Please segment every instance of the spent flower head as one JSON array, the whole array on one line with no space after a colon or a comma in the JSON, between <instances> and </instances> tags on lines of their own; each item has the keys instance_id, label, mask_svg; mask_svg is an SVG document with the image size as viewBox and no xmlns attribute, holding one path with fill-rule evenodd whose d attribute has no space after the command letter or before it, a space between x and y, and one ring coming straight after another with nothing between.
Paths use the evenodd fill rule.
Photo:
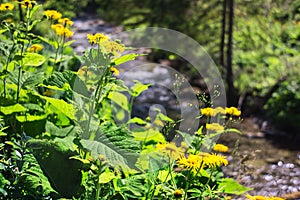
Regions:
<instances>
[{"instance_id":1,"label":"spent flower head","mask_svg":"<svg viewBox=\"0 0 300 200\"><path fill-rule=\"evenodd\" d=\"M125 49L124 45L119 43L115 41L111 41L107 40L103 42L103 45L107 53L112 53L123 52Z\"/></svg>"}]
</instances>

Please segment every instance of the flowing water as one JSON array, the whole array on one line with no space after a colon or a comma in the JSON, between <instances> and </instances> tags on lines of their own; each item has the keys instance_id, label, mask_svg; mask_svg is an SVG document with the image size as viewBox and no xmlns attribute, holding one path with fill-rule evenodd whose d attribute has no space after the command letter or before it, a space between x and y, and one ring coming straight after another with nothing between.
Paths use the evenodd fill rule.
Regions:
<instances>
[{"instance_id":1,"label":"flowing water","mask_svg":"<svg viewBox=\"0 0 300 200\"><path fill-rule=\"evenodd\" d=\"M229 146L231 150L228 154L229 166L223 169L227 177L232 177L236 179L245 186L253 188L254 189L248 193L253 195L282 196L292 193L295 196L285 196L289 199L300 199L300 139L294 138L291 139L286 133L280 136L274 135L265 135L257 124L254 118L246 118L240 125L243 135L233 134L228 134L220 138L219 142L223 143ZM122 31L122 27L109 25L102 20L94 17L87 17L74 20L75 33L72 39L77 40L72 45L77 53L81 54L84 50L88 48L89 44L86 38L86 34L100 32L108 34L114 34ZM151 105L156 104L162 105L168 112L179 110L174 105L175 100L174 95L167 90L158 86L155 86L141 97L138 100L143 103L135 110L137 116L147 114ZM135 69L134 72L129 69L135 66L133 61L131 64L123 66L129 80L130 79L150 80L168 72L158 65L148 65L143 70ZM139 61L138 66L142 63L148 63L145 61ZM246 199L242 197L237 197L233 199ZM121 69L121 77L124 72ZM167 77L164 81L168 81Z\"/></svg>"}]
</instances>

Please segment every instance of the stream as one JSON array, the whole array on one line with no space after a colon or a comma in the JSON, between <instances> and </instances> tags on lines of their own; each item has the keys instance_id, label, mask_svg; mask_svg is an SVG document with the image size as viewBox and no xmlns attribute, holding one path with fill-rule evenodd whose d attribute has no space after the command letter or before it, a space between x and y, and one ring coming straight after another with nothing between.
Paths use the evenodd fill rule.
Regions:
<instances>
[{"instance_id":1,"label":"stream","mask_svg":"<svg viewBox=\"0 0 300 200\"><path fill-rule=\"evenodd\" d=\"M253 190L247 192L252 195L279 196L289 199L300 199L300 138L291 138L286 134L279 135L268 134L264 131L262 131L262 127L255 117L246 118L240 123L239 128L243 134L230 133L221 137L218 142L229 146L230 150L227 154L229 165L223 169L224 172L227 177L233 177L245 186L253 188ZM86 37L87 33L93 34L99 32L107 34L114 34L122 31L122 26L112 26L100 19L91 16L74 20L74 35L72 39L77 40L72 45L76 52L80 54L90 46ZM139 101L143 102L138 109L133 112L137 116L147 113L153 104L162 106L168 112L176 111L179 109L174 106L174 95L167 90L158 86L154 86L139 98ZM128 80L138 79L139 80L147 80L156 79L156 77L167 73L165 69L155 64L147 65L147 67L142 69L138 68L133 72L131 70L135 63L131 61L128 65L124 65L120 71L121 77L125 70L129 76L126 76ZM138 66L148 62L144 60L139 60ZM245 199L241 197L235 197L232 199ZM169 82L167 78L163 81ZM291 196L286 196L288 194Z\"/></svg>"}]
</instances>

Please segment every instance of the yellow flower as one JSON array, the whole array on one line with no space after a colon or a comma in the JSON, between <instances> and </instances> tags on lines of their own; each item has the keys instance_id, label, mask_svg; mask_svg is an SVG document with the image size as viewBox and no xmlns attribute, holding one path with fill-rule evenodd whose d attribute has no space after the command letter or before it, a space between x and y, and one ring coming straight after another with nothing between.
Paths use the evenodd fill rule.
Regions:
<instances>
[{"instance_id":1,"label":"yellow flower","mask_svg":"<svg viewBox=\"0 0 300 200\"><path fill-rule=\"evenodd\" d=\"M214 123L210 124L206 124L206 128L207 130L218 131L223 131L224 129L225 128L221 125L217 123Z\"/></svg>"},{"instance_id":2,"label":"yellow flower","mask_svg":"<svg viewBox=\"0 0 300 200\"><path fill-rule=\"evenodd\" d=\"M202 115L208 116L212 117L210 116L216 116L217 113L214 112L213 108L207 107L209 108L204 108L200 110Z\"/></svg>"},{"instance_id":3,"label":"yellow flower","mask_svg":"<svg viewBox=\"0 0 300 200\"><path fill-rule=\"evenodd\" d=\"M87 66L84 66L80 68L77 73L79 75L85 75L86 76L91 74L91 72L88 68Z\"/></svg>"},{"instance_id":4,"label":"yellow flower","mask_svg":"<svg viewBox=\"0 0 300 200\"><path fill-rule=\"evenodd\" d=\"M96 43L101 42L109 40L109 37L101 33L95 33L97 34L92 35L94 34L87 34L87 37L90 43L90 44L94 45L92 44L98 44Z\"/></svg>"},{"instance_id":5,"label":"yellow flower","mask_svg":"<svg viewBox=\"0 0 300 200\"><path fill-rule=\"evenodd\" d=\"M202 169L203 167L203 156L196 155L192 154L189 154L187 158L183 155L177 160L178 165L179 165L187 169L191 170L195 172Z\"/></svg>"},{"instance_id":6,"label":"yellow flower","mask_svg":"<svg viewBox=\"0 0 300 200\"><path fill-rule=\"evenodd\" d=\"M221 107L218 107L214 109L214 111L215 113L226 114L226 110L225 109Z\"/></svg>"},{"instance_id":7,"label":"yellow flower","mask_svg":"<svg viewBox=\"0 0 300 200\"><path fill-rule=\"evenodd\" d=\"M119 76L119 70L118 69L114 67L110 67L110 71L114 73L113 74L116 76Z\"/></svg>"},{"instance_id":8,"label":"yellow flower","mask_svg":"<svg viewBox=\"0 0 300 200\"><path fill-rule=\"evenodd\" d=\"M177 147L176 144L171 142L171 143L156 144L156 149L161 152L170 157L171 158L178 159L185 151L185 149L181 147Z\"/></svg>"},{"instance_id":9,"label":"yellow flower","mask_svg":"<svg viewBox=\"0 0 300 200\"><path fill-rule=\"evenodd\" d=\"M63 35L68 38L69 37L73 36L73 32L71 31L67 28L66 28L61 24L53 24L55 25L51 25L51 27L54 31L55 29L56 34L59 35Z\"/></svg>"},{"instance_id":10,"label":"yellow flower","mask_svg":"<svg viewBox=\"0 0 300 200\"><path fill-rule=\"evenodd\" d=\"M32 46L27 49L27 51L32 52L38 52L42 50L43 48L43 46L39 44L33 44Z\"/></svg>"},{"instance_id":11,"label":"yellow flower","mask_svg":"<svg viewBox=\"0 0 300 200\"><path fill-rule=\"evenodd\" d=\"M241 111L240 111L235 107L229 107L231 108L226 107L225 110L226 110L226 114L232 115L235 116L240 116L241 115Z\"/></svg>"},{"instance_id":12,"label":"yellow flower","mask_svg":"<svg viewBox=\"0 0 300 200\"><path fill-rule=\"evenodd\" d=\"M99 41L104 41L109 40L109 37L101 33L96 33L95 36Z\"/></svg>"},{"instance_id":13,"label":"yellow flower","mask_svg":"<svg viewBox=\"0 0 300 200\"><path fill-rule=\"evenodd\" d=\"M182 189L176 189L173 193L175 198L181 198L183 194L183 193Z\"/></svg>"},{"instance_id":14,"label":"yellow flower","mask_svg":"<svg viewBox=\"0 0 300 200\"><path fill-rule=\"evenodd\" d=\"M277 197L272 197L258 196L252 196L248 194L246 194L246 198L249 200L285 200L283 198Z\"/></svg>"},{"instance_id":15,"label":"yellow flower","mask_svg":"<svg viewBox=\"0 0 300 200\"><path fill-rule=\"evenodd\" d=\"M66 25L72 26L73 25L73 21L72 21L68 18L61 18L63 19L60 19L57 21L65 26Z\"/></svg>"},{"instance_id":16,"label":"yellow flower","mask_svg":"<svg viewBox=\"0 0 300 200\"><path fill-rule=\"evenodd\" d=\"M23 0L21 3L22 7L25 8L32 8L36 3L36 1L27 0Z\"/></svg>"},{"instance_id":17,"label":"yellow flower","mask_svg":"<svg viewBox=\"0 0 300 200\"><path fill-rule=\"evenodd\" d=\"M228 165L228 161L226 160L226 156L215 154L207 154L204 158L205 167L206 166L212 168L216 168L214 167L224 165L226 166Z\"/></svg>"},{"instance_id":18,"label":"yellow flower","mask_svg":"<svg viewBox=\"0 0 300 200\"><path fill-rule=\"evenodd\" d=\"M14 9L14 5L10 3L2 3L4 4L0 4L0 11L10 11Z\"/></svg>"},{"instance_id":19,"label":"yellow flower","mask_svg":"<svg viewBox=\"0 0 300 200\"><path fill-rule=\"evenodd\" d=\"M222 144L216 144L213 148L214 151L221 152L227 152L228 151L228 147Z\"/></svg>"},{"instance_id":20,"label":"yellow flower","mask_svg":"<svg viewBox=\"0 0 300 200\"><path fill-rule=\"evenodd\" d=\"M74 33L67 28L66 29L65 27L64 32L65 37L69 38L69 37L73 36Z\"/></svg>"},{"instance_id":21,"label":"yellow flower","mask_svg":"<svg viewBox=\"0 0 300 200\"><path fill-rule=\"evenodd\" d=\"M103 42L103 45L107 53L110 53L123 52L125 49L124 45L114 41L112 41L107 40Z\"/></svg>"},{"instance_id":22,"label":"yellow flower","mask_svg":"<svg viewBox=\"0 0 300 200\"><path fill-rule=\"evenodd\" d=\"M44 10L44 15L49 19L51 19L56 20L61 18L62 16L63 15L59 12L55 10L46 10L45 12Z\"/></svg>"}]
</instances>

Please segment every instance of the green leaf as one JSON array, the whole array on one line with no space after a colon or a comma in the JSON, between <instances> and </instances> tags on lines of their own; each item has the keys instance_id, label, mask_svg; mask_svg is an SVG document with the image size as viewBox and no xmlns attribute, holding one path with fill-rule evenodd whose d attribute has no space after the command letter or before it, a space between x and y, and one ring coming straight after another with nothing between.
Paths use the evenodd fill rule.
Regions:
<instances>
[{"instance_id":1,"label":"green leaf","mask_svg":"<svg viewBox=\"0 0 300 200\"><path fill-rule=\"evenodd\" d=\"M136 131L136 130L132 132L133 137L134 135L135 140L140 141L149 142L147 141L161 142L165 142L165 138L161 132L151 129L145 130L140 129L142 130Z\"/></svg>"},{"instance_id":2,"label":"green leaf","mask_svg":"<svg viewBox=\"0 0 300 200\"><path fill-rule=\"evenodd\" d=\"M75 135L75 133L79 130L74 126L69 126L64 128L60 128L55 125L51 122L47 121L45 127L46 128L46 132L50 133L52 135L59 137L66 137L68 135Z\"/></svg>"},{"instance_id":3,"label":"green leaf","mask_svg":"<svg viewBox=\"0 0 300 200\"><path fill-rule=\"evenodd\" d=\"M52 193L57 194L57 193L52 187L48 179L44 174L42 170L35 157L31 154L26 154L24 160L25 164L27 164L23 166L28 166L21 174L21 175L19 179L20 183L25 186L26 189L36 195L38 191L41 191L41 195L49 195Z\"/></svg>"},{"instance_id":4,"label":"green leaf","mask_svg":"<svg viewBox=\"0 0 300 200\"><path fill-rule=\"evenodd\" d=\"M24 116L16 116L16 118L18 121L23 123L24 122L30 122L35 121L42 120L47 118L47 115L33 115L27 114Z\"/></svg>"},{"instance_id":5,"label":"green leaf","mask_svg":"<svg viewBox=\"0 0 300 200\"><path fill-rule=\"evenodd\" d=\"M127 122L128 124L133 123L141 125L143 125L147 124L147 122L140 118L136 117L135 117L131 119Z\"/></svg>"},{"instance_id":6,"label":"green leaf","mask_svg":"<svg viewBox=\"0 0 300 200\"><path fill-rule=\"evenodd\" d=\"M123 151L112 143L108 141L101 142L97 141L86 140L82 139L80 141L83 147L87 149L92 152L91 153L92 157L96 158L100 155L105 157L103 158L108 161L110 164L119 166L127 168L131 168L129 166L134 164L136 163L129 163L128 159L130 158L128 153L127 153Z\"/></svg>"},{"instance_id":7,"label":"green leaf","mask_svg":"<svg viewBox=\"0 0 300 200\"><path fill-rule=\"evenodd\" d=\"M53 40L48 40L50 39L40 36L38 36L39 39L48 44L52 46L56 49L58 48L58 42Z\"/></svg>"},{"instance_id":8,"label":"green leaf","mask_svg":"<svg viewBox=\"0 0 300 200\"><path fill-rule=\"evenodd\" d=\"M108 98L114 102L118 105L123 109L127 111L129 108L128 101L127 97L123 94L118 92L113 92L115 91L111 92L110 92L108 96Z\"/></svg>"},{"instance_id":9,"label":"green leaf","mask_svg":"<svg viewBox=\"0 0 300 200\"><path fill-rule=\"evenodd\" d=\"M98 155L103 155L107 161L113 164L125 167L126 170L129 167L134 167L138 154L140 146L138 142L134 140L129 130L125 127L116 126L116 124L106 123L97 127L97 131L95 135L95 141L88 140L84 139L80 140L83 147L89 150L94 158L98 158Z\"/></svg>"},{"instance_id":10,"label":"green leaf","mask_svg":"<svg viewBox=\"0 0 300 200\"><path fill-rule=\"evenodd\" d=\"M218 188L222 189L224 193L231 194L240 195L244 193L253 189L254 188L251 188L245 187L241 185L235 180L231 178L224 178L219 184Z\"/></svg>"},{"instance_id":11,"label":"green leaf","mask_svg":"<svg viewBox=\"0 0 300 200\"><path fill-rule=\"evenodd\" d=\"M7 106L0 106L0 110L4 115L8 115L13 113L24 112L28 110L25 107L20 104L13 104L15 105Z\"/></svg>"},{"instance_id":12,"label":"green leaf","mask_svg":"<svg viewBox=\"0 0 300 200\"><path fill-rule=\"evenodd\" d=\"M15 56L20 56L18 59L18 64L21 66L33 66L37 67L41 65L45 62L46 58L42 55L35 53L31 53L28 52L24 53L21 57L21 55L17 55Z\"/></svg>"},{"instance_id":13,"label":"green leaf","mask_svg":"<svg viewBox=\"0 0 300 200\"><path fill-rule=\"evenodd\" d=\"M77 40L70 40L64 43L64 47L69 46L74 42Z\"/></svg>"},{"instance_id":14,"label":"green leaf","mask_svg":"<svg viewBox=\"0 0 300 200\"><path fill-rule=\"evenodd\" d=\"M139 56L143 56L147 54L127 54L125 55L124 55L120 57L114 59L110 62L114 65L119 65L126 62L130 61L135 60L135 58Z\"/></svg>"},{"instance_id":15,"label":"green leaf","mask_svg":"<svg viewBox=\"0 0 300 200\"><path fill-rule=\"evenodd\" d=\"M130 88L131 92L131 94L133 97L137 97L138 96L144 91L148 89L151 84L144 84L136 80L134 81L135 83L135 85Z\"/></svg>"},{"instance_id":16,"label":"green leaf","mask_svg":"<svg viewBox=\"0 0 300 200\"><path fill-rule=\"evenodd\" d=\"M112 172L108 170L106 170L106 171L101 174L100 174L99 178L98 183L104 184L109 182L115 178L116 178L115 174Z\"/></svg>"},{"instance_id":17,"label":"green leaf","mask_svg":"<svg viewBox=\"0 0 300 200\"><path fill-rule=\"evenodd\" d=\"M173 122L175 121L162 113L158 113L156 117L161 120L164 121ZM158 111L160 111L159 109Z\"/></svg>"},{"instance_id":18,"label":"green leaf","mask_svg":"<svg viewBox=\"0 0 300 200\"><path fill-rule=\"evenodd\" d=\"M51 183L51 185L55 186L55 190L59 192L61 196L68 198L72 198L81 189L82 189L80 185L81 181L81 173L79 169L81 168L82 164L79 160L69 159L69 158L78 154L72 149L74 145L73 141L75 137L65 137L64 139L56 138L53 142L53 140L30 139L26 144L26 148L31 149L38 162L42 169L44 173L48 178Z\"/></svg>"},{"instance_id":19,"label":"green leaf","mask_svg":"<svg viewBox=\"0 0 300 200\"><path fill-rule=\"evenodd\" d=\"M75 111L73 105L68 103L63 100L59 99L56 99L40 95L37 95L44 99L52 105L58 110L62 113L64 114L68 117L73 120L75 119L74 115Z\"/></svg>"}]
</instances>

